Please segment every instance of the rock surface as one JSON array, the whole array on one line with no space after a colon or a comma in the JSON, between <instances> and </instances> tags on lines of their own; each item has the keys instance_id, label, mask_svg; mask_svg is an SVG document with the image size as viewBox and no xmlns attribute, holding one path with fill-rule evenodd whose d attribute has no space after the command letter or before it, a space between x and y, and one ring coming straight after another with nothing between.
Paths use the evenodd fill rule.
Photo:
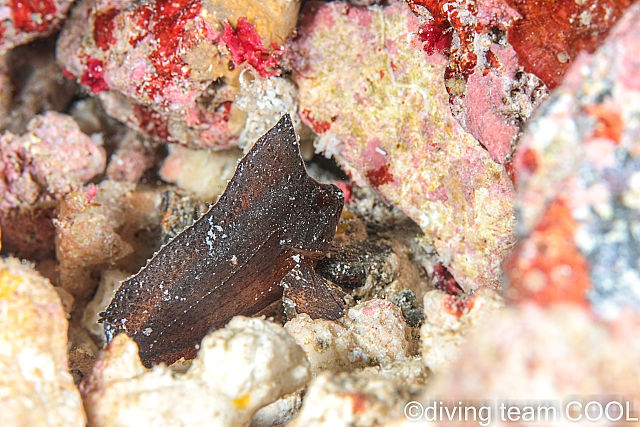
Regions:
<instances>
[{"instance_id":1,"label":"rock surface","mask_svg":"<svg viewBox=\"0 0 640 427\"><path fill-rule=\"evenodd\" d=\"M90 427L107 426L136 426L143 425L166 426L185 425L242 427L249 423L253 414L260 408L305 385L310 378L308 363L302 351L280 326L258 319L235 317L225 328L214 332L203 339L199 354L185 374L174 374L161 364L148 371L140 362L136 344L124 334L118 335L100 355L91 373L81 387Z\"/></svg>"},{"instance_id":2,"label":"rock surface","mask_svg":"<svg viewBox=\"0 0 640 427\"><path fill-rule=\"evenodd\" d=\"M542 304L564 301L591 305L598 314L614 318L624 306L640 312L640 153L640 138L637 131L640 126L640 86L636 83L640 77L635 51L640 45L640 5L633 5L618 23L605 43L593 54L585 53L577 57L565 76L563 82L531 121L517 149L514 163L518 186L517 208L520 214L519 232L521 241L505 268L509 279L511 296L516 299L532 299Z\"/></svg>"},{"instance_id":3,"label":"rock surface","mask_svg":"<svg viewBox=\"0 0 640 427\"><path fill-rule=\"evenodd\" d=\"M303 9L297 37L291 44L291 67L300 91L300 116L320 137L315 147L328 156L334 155L356 184L374 186L379 193L418 223L425 234L425 245L433 245L441 259L466 291L483 286L499 287L500 264L514 240L513 188L503 166L493 161L485 149L461 127L452 115L444 82L445 61L441 56L425 54L420 48L421 44L413 35L418 31L418 20L404 3L395 3L387 7L358 8L341 2L323 3L310 2Z\"/></svg>"},{"instance_id":4,"label":"rock surface","mask_svg":"<svg viewBox=\"0 0 640 427\"><path fill-rule=\"evenodd\" d=\"M317 319L313 320L306 314L299 315L285 325L285 329L304 350L311 366L311 371L315 374L325 370L351 370L368 366L385 365L407 358L411 353L412 348L411 333L398 307L385 300L373 299L348 310L346 316L336 321Z\"/></svg>"},{"instance_id":5,"label":"rock surface","mask_svg":"<svg viewBox=\"0 0 640 427\"><path fill-rule=\"evenodd\" d=\"M13 258L0 258L0 390L1 424L8 427L19 426L48 427L58 426L83 427L87 422L79 393L68 370L67 345L68 322L58 295L49 281L41 276L28 264Z\"/></svg>"},{"instance_id":6,"label":"rock surface","mask_svg":"<svg viewBox=\"0 0 640 427\"><path fill-rule=\"evenodd\" d=\"M233 102L239 89L239 76L241 69L248 68L257 75L265 78L281 73L277 68L283 44L294 28L299 8L299 1L273 0L257 3L242 0L229 2L214 0L181 0L173 3L166 0L131 1L85 0L78 4L67 21L58 42L57 56L69 76L76 79L94 94L99 94L107 113L119 120L154 137L196 147L221 149L236 145L246 119L246 113L236 108Z\"/></svg>"},{"instance_id":7,"label":"rock surface","mask_svg":"<svg viewBox=\"0 0 640 427\"><path fill-rule=\"evenodd\" d=\"M69 0L44 0L36 2L28 1L4 0L0 5L0 19L2 23L0 30L0 56L15 46L27 43L35 39L46 36L56 31L65 19L73 1Z\"/></svg>"}]
</instances>

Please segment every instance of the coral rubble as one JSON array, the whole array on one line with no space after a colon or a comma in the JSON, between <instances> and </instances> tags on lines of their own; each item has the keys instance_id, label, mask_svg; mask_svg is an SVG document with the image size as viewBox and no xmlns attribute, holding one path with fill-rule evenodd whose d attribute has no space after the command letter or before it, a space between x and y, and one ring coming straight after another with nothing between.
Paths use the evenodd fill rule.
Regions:
<instances>
[{"instance_id":1,"label":"coral rubble","mask_svg":"<svg viewBox=\"0 0 640 427\"><path fill-rule=\"evenodd\" d=\"M147 370L140 361L136 344L124 334L117 336L100 355L91 373L83 383L81 389L90 426L137 426L141 424L161 426L186 425L221 426L246 426L257 409L305 385L309 378L309 367L303 352L280 326L262 320L237 317L224 328L212 333L203 339L199 354L185 374L175 374L164 366L157 366L152 370Z\"/></svg>"},{"instance_id":2,"label":"coral rubble","mask_svg":"<svg viewBox=\"0 0 640 427\"><path fill-rule=\"evenodd\" d=\"M0 355L0 423L1 427L192 425L229 427L328 426L395 427L502 423L500 405L538 404L561 425L572 415L566 400L631 403L622 415L634 418L640 395L640 91L640 5L633 0L306 0L78 0L73 7L67 0L5 0L0 7ZM208 211L233 176L239 158L286 112L300 137L285 142L301 148L304 166L295 154L296 174L291 176L281 154L266 151L249 166L283 178L280 186L261 178L235 185L220 211ZM329 221L316 218L332 201L300 189L298 174L306 171L320 182L340 187L346 208ZM307 259L282 280L261 286L269 264L298 262ZM217 236L224 240L219 248L235 247L226 264L215 260L223 252L194 250ZM156 311L152 323L139 328L139 320L173 298L185 302L180 308ZM206 263L228 288L211 287L199 266ZM231 316L240 303L261 308L253 318ZM191 225L208 212L218 234ZM272 205L256 204L256 186L278 202ZM458 419L452 410L471 409L476 419ZM225 220L239 206L246 216L232 224ZM218 330L197 321L213 312ZM139 358L141 348L148 355L159 349L171 357ZM486 404L491 420L478 420L478 406ZM292 251L292 235L310 242ZM137 341L115 331L136 329ZM175 344L189 337L188 352ZM165 285L178 276L170 297ZM534 420L508 418L514 426ZM319 240L328 251L313 251Z\"/></svg>"}]
</instances>

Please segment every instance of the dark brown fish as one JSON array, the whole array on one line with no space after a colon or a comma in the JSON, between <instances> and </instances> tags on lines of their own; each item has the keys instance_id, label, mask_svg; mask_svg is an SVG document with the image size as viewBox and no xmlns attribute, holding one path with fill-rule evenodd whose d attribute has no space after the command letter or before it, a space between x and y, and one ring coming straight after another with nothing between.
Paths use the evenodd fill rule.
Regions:
<instances>
[{"instance_id":1,"label":"dark brown fish","mask_svg":"<svg viewBox=\"0 0 640 427\"><path fill-rule=\"evenodd\" d=\"M108 340L123 331L137 342L141 359L146 366L160 362L171 363L181 358L194 358L200 341L209 331L224 326L234 315L252 315L281 298L283 293L282 279L294 268L296 275L285 283L300 312L307 312L314 317L338 318L343 314L344 305L338 292L332 292L323 279L316 276L312 265L326 253L334 236L344 201L343 193L335 185L321 184L307 175L290 117L286 115L262 137L239 163L232 179L216 204L201 218L160 249L141 271L123 282L107 310L101 314Z\"/></svg>"}]
</instances>

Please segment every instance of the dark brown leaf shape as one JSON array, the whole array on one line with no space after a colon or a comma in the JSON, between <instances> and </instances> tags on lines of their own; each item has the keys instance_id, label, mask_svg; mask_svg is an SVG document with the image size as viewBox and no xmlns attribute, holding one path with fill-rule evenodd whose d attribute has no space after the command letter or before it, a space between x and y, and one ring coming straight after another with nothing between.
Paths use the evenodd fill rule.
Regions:
<instances>
[{"instance_id":1,"label":"dark brown leaf shape","mask_svg":"<svg viewBox=\"0 0 640 427\"><path fill-rule=\"evenodd\" d=\"M234 315L252 315L281 298L283 294L282 279L297 266L309 267L326 253L334 236L344 201L343 193L334 185L321 184L308 176L300 152L290 116L286 115L262 137L239 163L232 179L216 204L200 219L177 236L157 253L139 273L124 281L108 308L102 315L108 340L123 331L137 342L142 362L147 366L160 362L171 363L181 358L194 358L200 341L209 331L224 326ZM314 313L324 311L320 306L312 304ZM329 318L337 314L336 308L331 305Z\"/></svg>"},{"instance_id":2,"label":"dark brown leaf shape","mask_svg":"<svg viewBox=\"0 0 640 427\"><path fill-rule=\"evenodd\" d=\"M283 279L282 284L284 287L284 297L291 301L298 313L307 313L312 319L323 318L331 320L336 320L344 315L344 303L343 299L344 293L337 287L315 272L310 261L306 260L293 268Z\"/></svg>"}]
</instances>

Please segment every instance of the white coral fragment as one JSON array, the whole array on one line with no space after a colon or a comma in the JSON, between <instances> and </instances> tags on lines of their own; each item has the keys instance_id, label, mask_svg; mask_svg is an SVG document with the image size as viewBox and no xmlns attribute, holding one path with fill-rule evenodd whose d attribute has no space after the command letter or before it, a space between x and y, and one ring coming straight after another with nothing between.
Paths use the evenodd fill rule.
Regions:
<instances>
[{"instance_id":1,"label":"white coral fragment","mask_svg":"<svg viewBox=\"0 0 640 427\"><path fill-rule=\"evenodd\" d=\"M151 370L145 369L140 362L136 344L126 335L118 335L101 354L82 390L90 426L176 426L180 425L228 427L248 425L253 414L260 408L305 385L310 377L309 366L303 352L281 326L256 318L235 317L225 328L211 333L203 339L198 356L185 374L175 374L163 365L156 366Z\"/></svg>"},{"instance_id":2,"label":"white coral fragment","mask_svg":"<svg viewBox=\"0 0 640 427\"><path fill-rule=\"evenodd\" d=\"M85 427L85 417L80 396L68 371L67 350L67 318L58 295L49 281L38 274L30 265L13 258L0 259L0 424L4 427L20 426L39 427L65 426L70 427Z\"/></svg>"},{"instance_id":3,"label":"white coral fragment","mask_svg":"<svg viewBox=\"0 0 640 427\"><path fill-rule=\"evenodd\" d=\"M348 311L346 316L336 321L318 319L312 320L307 314L301 314L286 324L285 328L295 339L304 350L310 363L312 372L316 373L326 370L348 370L377 365L386 365L407 358L411 352L410 328L406 323L399 308L387 300L375 299L358 305Z\"/></svg>"}]
</instances>

